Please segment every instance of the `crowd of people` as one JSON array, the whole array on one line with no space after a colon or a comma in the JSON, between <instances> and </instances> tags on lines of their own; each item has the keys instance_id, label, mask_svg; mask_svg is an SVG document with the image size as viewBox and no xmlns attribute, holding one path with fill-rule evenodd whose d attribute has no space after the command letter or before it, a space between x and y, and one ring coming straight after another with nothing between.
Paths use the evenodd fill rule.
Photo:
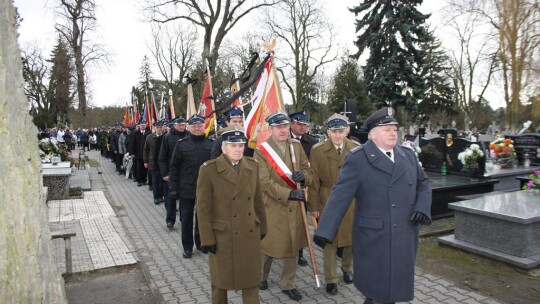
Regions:
<instances>
[{"instance_id":1,"label":"crowd of people","mask_svg":"<svg viewBox=\"0 0 540 304\"><path fill-rule=\"evenodd\" d=\"M244 133L242 110L234 107L225 113L225 125L212 138L205 135L205 118L197 115L188 118L178 117L171 122L159 120L150 128L143 120L135 127L126 127L117 122L111 129L78 130L72 133L83 147L94 136L103 156L110 158L119 174L152 191L154 204L165 203L164 229L173 230L179 216L183 259L189 260L196 249L208 257L213 303L227 303L227 290L242 290L243 303L259 303L259 294L268 288L270 270L275 259L281 260L280 288L291 300L300 301L303 297L296 284L296 267L309 265L303 253L309 239L304 230L307 215L319 224L312 241L323 249L324 277L327 294L336 295L341 277L345 284L353 283L366 298L365 303L390 303L413 300L415 258L418 242L418 225L430 223L431 191L426 177L412 151L397 145L397 123L390 108L383 108L365 119L364 125L371 138L363 145L349 136L350 124L346 116L334 114L327 119L325 126L328 139L322 142L308 132L310 123L305 111L287 114L278 110L266 117L270 137L255 148L251 148ZM55 136L64 139L69 131L57 130Z\"/></svg>"}]
</instances>

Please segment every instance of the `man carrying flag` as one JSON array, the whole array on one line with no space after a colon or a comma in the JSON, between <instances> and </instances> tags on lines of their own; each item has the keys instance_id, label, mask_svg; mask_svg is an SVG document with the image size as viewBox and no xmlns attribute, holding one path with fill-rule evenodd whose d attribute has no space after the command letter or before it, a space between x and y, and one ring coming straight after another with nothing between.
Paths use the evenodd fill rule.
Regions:
<instances>
[{"instance_id":1,"label":"man carrying flag","mask_svg":"<svg viewBox=\"0 0 540 304\"><path fill-rule=\"evenodd\" d=\"M260 165L260 178L266 210L267 222L267 234L261 243L263 273L259 287L260 291L268 288L267 280L272 262L274 258L282 259L281 290L292 300L298 301L303 298L296 288L295 277L299 250L307 244L299 201L305 201L304 189L297 189L297 183L304 187L310 184L312 175L309 166L309 161L299 141L289 137L290 120L287 114L278 110L268 116L267 121L270 133L270 137L255 150L254 157ZM294 172L293 155L298 164L299 170Z\"/></svg>"}]
</instances>

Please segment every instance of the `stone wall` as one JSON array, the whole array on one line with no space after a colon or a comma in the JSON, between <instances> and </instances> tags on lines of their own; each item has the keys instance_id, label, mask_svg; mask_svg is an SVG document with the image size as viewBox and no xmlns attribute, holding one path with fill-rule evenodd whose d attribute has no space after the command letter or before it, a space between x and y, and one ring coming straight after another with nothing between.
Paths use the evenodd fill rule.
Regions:
<instances>
[{"instance_id":1,"label":"stone wall","mask_svg":"<svg viewBox=\"0 0 540 304\"><path fill-rule=\"evenodd\" d=\"M37 129L33 124L28 113L28 103L23 91L21 54L16 41L15 20L15 11L11 0L0 0L0 169L0 303L67 303L64 289L63 280L54 263L46 210L44 201L38 151Z\"/></svg>"}]
</instances>

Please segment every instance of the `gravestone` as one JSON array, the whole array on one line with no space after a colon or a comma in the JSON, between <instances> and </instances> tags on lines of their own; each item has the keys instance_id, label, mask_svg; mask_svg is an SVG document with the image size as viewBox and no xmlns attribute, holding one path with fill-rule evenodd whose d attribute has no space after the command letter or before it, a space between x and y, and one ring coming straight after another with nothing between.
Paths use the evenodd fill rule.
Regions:
<instances>
[{"instance_id":1,"label":"gravestone","mask_svg":"<svg viewBox=\"0 0 540 304\"><path fill-rule=\"evenodd\" d=\"M420 138L420 144L421 152L419 156L421 162L424 168L429 171L436 172L440 172L442 164L445 160L445 142L444 138L440 137L435 137L430 139Z\"/></svg>"},{"instance_id":2,"label":"gravestone","mask_svg":"<svg viewBox=\"0 0 540 304\"><path fill-rule=\"evenodd\" d=\"M497 194L449 204L449 208L454 209L455 219L455 235L440 237L438 242L509 263L525 269L530 269L540 266L540 217L540 195L534 190L524 190Z\"/></svg>"},{"instance_id":3,"label":"gravestone","mask_svg":"<svg viewBox=\"0 0 540 304\"><path fill-rule=\"evenodd\" d=\"M485 152L485 144L480 142L473 142L463 138L457 138L453 136L454 132L448 132L445 138L441 137L431 138L432 139L421 138L420 143L420 147L422 151L420 155L420 160L426 170L433 172L440 172L443 162L445 162L448 173L456 175L468 175L471 173L462 171L463 165L458 158L459 153L463 152L473 144L478 144L481 150ZM479 160L479 172L485 172L485 163L486 155L484 152L484 157Z\"/></svg>"},{"instance_id":4,"label":"gravestone","mask_svg":"<svg viewBox=\"0 0 540 304\"><path fill-rule=\"evenodd\" d=\"M515 135L506 135L505 138L511 138L514 142L514 146L518 160L519 164L523 165L525 154L527 154L531 162L531 166L536 166L540 165L540 134L526 133L525 134Z\"/></svg>"}]
</instances>

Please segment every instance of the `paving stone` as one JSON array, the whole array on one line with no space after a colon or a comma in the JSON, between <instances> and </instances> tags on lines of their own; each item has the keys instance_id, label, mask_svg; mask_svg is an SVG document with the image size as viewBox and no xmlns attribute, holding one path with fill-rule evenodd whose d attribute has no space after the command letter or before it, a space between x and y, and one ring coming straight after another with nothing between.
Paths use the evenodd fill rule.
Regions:
<instances>
[{"instance_id":1,"label":"paving stone","mask_svg":"<svg viewBox=\"0 0 540 304\"><path fill-rule=\"evenodd\" d=\"M108 192L91 191L83 198L94 203L89 204L74 200L66 204L62 201L49 201L49 221L73 220L92 215L97 218L112 217L108 224L81 228L81 233L86 232L97 237L104 231L116 230L121 239L128 239L132 241L124 241L124 246L111 237L104 237L103 243L107 244L113 249L105 248L93 241L87 240L80 246L100 250L101 254L99 262L103 265L112 259L106 256L109 249L119 254L124 251L132 255L135 261L139 260L146 267L149 278L161 291L161 303L211 303L211 291L209 280L207 256L195 251L192 259L181 259L182 250L179 222L178 218L174 230L170 231L165 226L165 206L152 204L152 194L147 187L137 187L134 182L117 175L113 164L109 160L102 158L97 151L91 151L86 154L101 163L100 171L104 173L99 176L93 167L88 170L92 185L92 189L96 188ZM416 298L408 303L498 303L497 301L476 293L457 288L453 283L417 269L415 279ZM314 288L314 281L310 267L297 267L297 287L304 297L301 303L363 303L364 298L353 285L345 285L340 280L338 296L327 295L324 288L324 275L319 276L323 286L318 289ZM261 303L285 303L291 301L279 289L279 277L281 269L281 262L277 259L271 269L269 280L269 290L260 292ZM241 303L241 292L229 291L229 303ZM319 268L322 269L322 251L315 246L315 255ZM122 212L123 217L116 217L111 206L117 206ZM437 224L443 228L453 224L451 221ZM116 261L126 261L123 256ZM88 253L86 264L91 258Z\"/></svg>"}]
</instances>

